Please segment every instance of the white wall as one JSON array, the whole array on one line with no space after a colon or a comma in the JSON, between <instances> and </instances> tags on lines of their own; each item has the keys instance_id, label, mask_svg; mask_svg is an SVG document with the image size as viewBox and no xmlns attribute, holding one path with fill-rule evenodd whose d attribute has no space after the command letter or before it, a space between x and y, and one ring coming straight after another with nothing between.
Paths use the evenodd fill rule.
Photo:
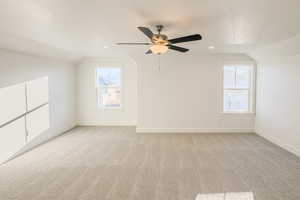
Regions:
<instances>
[{"instance_id":1,"label":"white wall","mask_svg":"<svg viewBox=\"0 0 300 200\"><path fill-rule=\"evenodd\" d=\"M264 137L290 151L300 156L300 128L299 123L300 103L300 77L300 50L299 48L300 40L299 36L295 38L262 48L252 53L252 56L258 60L257 105L256 132Z\"/></svg>"},{"instance_id":2,"label":"white wall","mask_svg":"<svg viewBox=\"0 0 300 200\"><path fill-rule=\"evenodd\" d=\"M77 103L78 110L77 117L79 125L116 125L135 126L137 121L137 67L136 63L132 60L127 58L120 58L116 59L112 58L100 58L96 59L87 59L81 62L77 67L77 72L78 104ZM97 96L95 84L95 69L102 66L118 66L122 67L122 109L102 109L98 108L97 103Z\"/></svg>"},{"instance_id":3,"label":"white wall","mask_svg":"<svg viewBox=\"0 0 300 200\"><path fill-rule=\"evenodd\" d=\"M254 114L222 114L222 69L224 62L253 62L249 57L241 55L215 55L215 54L191 55L193 54L181 55L169 53L161 56L161 68L159 72L158 67L158 56L149 55L137 58L139 72L138 95L138 124L137 131L142 132L252 132L254 128Z\"/></svg>"},{"instance_id":4,"label":"white wall","mask_svg":"<svg viewBox=\"0 0 300 200\"><path fill-rule=\"evenodd\" d=\"M46 76L49 76L49 85L50 125L50 129L40 135L25 146L20 152L25 151L58 135L72 128L76 125L75 110L75 70L72 64L61 61L56 61L46 58L32 56L4 50L0 50L0 87L4 87Z\"/></svg>"}]
</instances>

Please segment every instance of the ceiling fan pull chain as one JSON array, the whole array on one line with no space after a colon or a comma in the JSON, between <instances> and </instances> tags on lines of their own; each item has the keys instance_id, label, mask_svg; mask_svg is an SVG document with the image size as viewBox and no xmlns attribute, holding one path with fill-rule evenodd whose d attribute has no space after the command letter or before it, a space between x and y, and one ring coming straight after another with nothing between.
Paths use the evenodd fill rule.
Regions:
<instances>
[{"instance_id":1,"label":"ceiling fan pull chain","mask_svg":"<svg viewBox=\"0 0 300 200\"><path fill-rule=\"evenodd\" d=\"M158 54L158 70L160 73L161 65L161 54Z\"/></svg>"}]
</instances>

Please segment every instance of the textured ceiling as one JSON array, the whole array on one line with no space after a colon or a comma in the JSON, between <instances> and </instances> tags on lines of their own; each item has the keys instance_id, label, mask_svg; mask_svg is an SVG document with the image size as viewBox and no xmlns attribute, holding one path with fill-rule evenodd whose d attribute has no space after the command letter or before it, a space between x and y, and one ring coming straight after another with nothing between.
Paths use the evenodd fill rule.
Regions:
<instances>
[{"instance_id":1,"label":"textured ceiling","mask_svg":"<svg viewBox=\"0 0 300 200\"><path fill-rule=\"evenodd\" d=\"M108 1L98 0L28 0L24 1L16 0L0 0L0 48L6 48L39 55L57 57L70 60L80 59L81 57L135 55L143 55L148 47L115 47L115 42L144 42L148 39L135 28L139 26L148 26L154 29L155 24L162 24L166 26L164 33L172 38L189 34L199 33L204 37L203 41L182 45L190 48L192 53L207 53L209 44L216 47L213 52L238 53L246 53L251 50L297 36L300 32L299 17L300 0L186 0L153 0L149 1L143 0L112 0ZM105 50L103 46L111 46Z\"/></svg>"}]
</instances>

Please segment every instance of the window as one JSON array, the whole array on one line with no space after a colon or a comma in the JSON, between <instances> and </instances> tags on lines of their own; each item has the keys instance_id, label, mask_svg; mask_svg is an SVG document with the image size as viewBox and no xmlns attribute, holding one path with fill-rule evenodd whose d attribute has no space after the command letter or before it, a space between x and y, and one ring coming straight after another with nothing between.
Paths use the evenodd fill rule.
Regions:
<instances>
[{"instance_id":1,"label":"window","mask_svg":"<svg viewBox=\"0 0 300 200\"><path fill-rule=\"evenodd\" d=\"M96 82L98 93L98 107L103 108L121 108L121 68L119 67L101 67L96 69Z\"/></svg>"},{"instance_id":2,"label":"window","mask_svg":"<svg viewBox=\"0 0 300 200\"><path fill-rule=\"evenodd\" d=\"M253 92L253 82L252 84L253 78L253 66L249 65L225 65L223 71L223 112L252 112Z\"/></svg>"}]
</instances>

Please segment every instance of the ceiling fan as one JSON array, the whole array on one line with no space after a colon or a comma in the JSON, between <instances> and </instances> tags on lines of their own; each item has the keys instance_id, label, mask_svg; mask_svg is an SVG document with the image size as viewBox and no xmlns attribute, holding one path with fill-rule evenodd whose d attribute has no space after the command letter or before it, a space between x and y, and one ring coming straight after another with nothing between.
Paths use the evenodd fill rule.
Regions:
<instances>
[{"instance_id":1,"label":"ceiling fan","mask_svg":"<svg viewBox=\"0 0 300 200\"><path fill-rule=\"evenodd\" d=\"M173 45L174 44L199 40L203 39L202 38L201 34L197 34L176 38L172 39L168 39L167 35L161 34L162 29L164 28L163 25L158 25L156 26L158 33L154 34L149 28L145 27L136 27L143 33L152 41L148 43L117 43L117 45L152 45L148 51L147 50L146 54L153 54L151 53L157 54L161 54L166 53L169 49L177 51L184 53L190 50L188 49Z\"/></svg>"}]
</instances>

